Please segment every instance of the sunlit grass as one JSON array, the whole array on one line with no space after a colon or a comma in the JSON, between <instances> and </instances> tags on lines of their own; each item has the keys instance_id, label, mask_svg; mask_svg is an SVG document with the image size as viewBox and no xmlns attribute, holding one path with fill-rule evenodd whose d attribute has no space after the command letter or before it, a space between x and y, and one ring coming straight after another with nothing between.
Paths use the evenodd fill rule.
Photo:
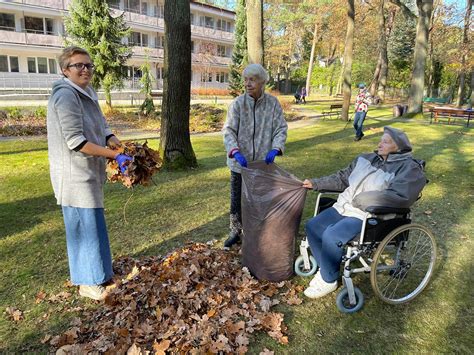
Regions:
<instances>
[{"instance_id":1,"label":"sunlit grass","mask_svg":"<svg viewBox=\"0 0 474 355\"><path fill-rule=\"evenodd\" d=\"M414 146L414 156L427 161L427 176L430 180L414 210L414 219L432 229L439 245L439 261L434 279L419 298L404 306L389 306L376 299L371 289L368 275L358 275L354 280L366 295L366 303L361 312L350 316L339 313L335 306L335 294L319 300L306 300L299 306L279 306L289 327L289 345L282 347L265 335L257 335L252 339L251 352L259 352L265 347L280 353L296 354L305 353L397 353L468 352L472 342L471 327L473 313L471 283L474 213L472 203L474 195L473 167L474 145L472 131L460 126L430 125L422 121L386 121L392 111L387 108L373 113L366 123L366 137L360 142L352 142L353 132L351 126L334 119L317 122L310 126L290 131L285 156L277 159L277 163L301 179L325 175L345 166L358 154L375 149L383 126L387 124L406 130ZM25 313L25 319L17 323L11 322L3 312L0 317L0 352L44 352L48 349L39 342L43 336L64 330L74 313L66 312L57 304L35 303L35 296L41 289L49 295L65 290L64 283L68 277L64 230L59 208L55 203L49 180L46 144L45 140L0 142L0 154L3 168L0 172L0 310L12 305ZM156 185L128 190L119 185L107 185L105 189L106 215L113 254L135 256L164 254L188 241L223 240L227 234L229 193L229 172L225 165L225 154L221 136L194 136L193 145L200 165L198 169L181 172L161 172L154 179ZM303 220L312 216L315 194L308 194ZM74 297L71 306L92 307L90 303ZM159 142L151 140L150 145L156 148ZM295 282L304 283L309 281L295 278Z\"/></svg>"}]
</instances>

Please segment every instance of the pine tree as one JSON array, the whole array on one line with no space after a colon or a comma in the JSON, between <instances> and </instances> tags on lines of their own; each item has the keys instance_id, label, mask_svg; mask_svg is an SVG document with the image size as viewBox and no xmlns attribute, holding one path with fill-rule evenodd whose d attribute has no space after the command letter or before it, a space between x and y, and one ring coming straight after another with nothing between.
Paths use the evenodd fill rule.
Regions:
<instances>
[{"instance_id":1,"label":"pine tree","mask_svg":"<svg viewBox=\"0 0 474 355\"><path fill-rule=\"evenodd\" d=\"M230 73L229 84L230 94L235 97L241 95L244 89L241 75L243 68L247 63L247 46L246 25L246 21L245 0L237 0L235 30L235 39L232 57L232 63L230 67Z\"/></svg>"},{"instance_id":2,"label":"pine tree","mask_svg":"<svg viewBox=\"0 0 474 355\"><path fill-rule=\"evenodd\" d=\"M127 60L132 54L130 47L122 43L122 39L129 35L130 31L124 20L123 14L117 17L113 17L110 12L107 2L103 0L72 0L69 9L69 14L65 19L65 26L67 34L66 45L78 45L88 51L95 66L95 70L92 82L92 85L96 88L102 87L105 93L107 106L111 107L111 97L110 93L113 88L119 88L123 87L123 80L126 75L124 69Z\"/></svg>"},{"instance_id":3,"label":"pine tree","mask_svg":"<svg viewBox=\"0 0 474 355\"><path fill-rule=\"evenodd\" d=\"M141 93L145 94L145 98L139 110L146 116L153 112L155 108L153 100L151 94L152 93L153 77L150 70L150 65L148 60L141 66L142 76L140 79L140 83L142 84Z\"/></svg>"}]
</instances>

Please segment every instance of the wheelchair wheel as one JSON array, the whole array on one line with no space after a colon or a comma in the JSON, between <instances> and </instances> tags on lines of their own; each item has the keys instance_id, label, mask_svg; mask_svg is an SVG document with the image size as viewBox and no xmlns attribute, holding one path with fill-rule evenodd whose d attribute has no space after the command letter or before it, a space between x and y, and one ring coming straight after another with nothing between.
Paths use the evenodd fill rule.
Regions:
<instances>
[{"instance_id":1,"label":"wheelchair wheel","mask_svg":"<svg viewBox=\"0 0 474 355\"><path fill-rule=\"evenodd\" d=\"M316 261L315 258L311 255L309 255L310 268L306 269L304 265L304 259L303 255L300 255L295 261L294 266L295 272L297 275L305 277L313 275L316 271L318 266Z\"/></svg>"},{"instance_id":2,"label":"wheelchair wheel","mask_svg":"<svg viewBox=\"0 0 474 355\"><path fill-rule=\"evenodd\" d=\"M349 301L349 295L347 287L344 287L338 294L336 298L336 304L339 310L343 313L354 313L360 310L364 303L364 296L360 289L354 286L355 295L356 299L356 305L351 305Z\"/></svg>"},{"instance_id":3,"label":"wheelchair wheel","mask_svg":"<svg viewBox=\"0 0 474 355\"><path fill-rule=\"evenodd\" d=\"M437 251L435 239L431 232L424 226L417 224L406 224L395 229L386 236L380 244L375 252L371 268L370 276L372 288L377 296L384 301L391 304L401 304L409 301L416 297L427 285L433 273Z\"/></svg>"}]
</instances>

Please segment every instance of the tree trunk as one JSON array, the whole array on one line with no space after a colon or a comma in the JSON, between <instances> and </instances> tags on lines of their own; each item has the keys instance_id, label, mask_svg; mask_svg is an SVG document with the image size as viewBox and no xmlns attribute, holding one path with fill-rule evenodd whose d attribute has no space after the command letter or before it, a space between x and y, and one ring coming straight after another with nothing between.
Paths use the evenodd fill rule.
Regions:
<instances>
[{"instance_id":1,"label":"tree trunk","mask_svg":"<svg viewBox=\"0 0 474 355\"><path fill-rule=\"evenodd\" d=\"M249 63L257 63L263 65L264 63L264 54L263 31L263 0L246 0L247 29L247 35L248 57Z\"/></svg>"},{"instance_id":2,"label":"tree trunk","mask_svg":"<svg viewBox=\"0 0 474 355\"><path fill-rule=\"evenodd\" d=\"M472 110L474 98L474 71L471 72L471 73L471 78L470 89L470 93L469 95L470 99L468 103L468 108Z\"/></svg>"},{"instance_id":3,"label":"tree trunk","mask_svg":"<svg viewBox=\"0 0 474 355\"><path fill-rule=\"evenodd\" d=\"M381 6L381 14L383 18L383 31L381 42L380 56L381 64L380 73L378 79L378 85L377 92L381 102L385 102L385 92L387 84L388 72L388 43L391 33L393 26L396 13L396 9L392 9L389 13L388 21L385 21L384 12L383 13L384 6Z\"/></svg>"},{"instance_id":4,"label":"tree trunk","mask_svg":"<svg viewBox=\"0 0 474 355\"><path fill-rule=\"evenodd\" d=\"M379 55L379 56L372 80L369 88L369 92L371 96L375 96L376 93L378 89L379 83L380 72L382 63L382 56L380 52Z\"/></svg>"},{"instance_id":5,"label":"tree trunk","mask_svg":"<svg viewBox=\"0 0 474 355\"><path fill-rule=\"evenodd\" d=\"M190 141L189 122L190 100L191 66L191 39L190 16L190 0L166 0L164 7L165 39L164 48L164 76L162 109L161 140L160 144L165 168L178 169L197 166L196 158Z\"/></svg>"},{"instance_id":6,"label":"tree trunk","mask_svg":"<svg viewBox=\"0 0 474 355\"><path fill-rule=\"evenodd\" d=\"M468 49L469 42L468 33L470 26L470 20L472 9L473 4L473 0L467 0L467 4L465 17L464 21L463 42L462 48L461 67L460 78L459 83L457 105L459 107L461 107L463 103L465 92L465 81L466 65Z\"/></svg>"},{"instance_id":7,"label":"tree trunk","mask_svg":"<svg viewBox=\"0 0 474 355\"><path fill-rule=\"evenodd\" d=\"M423 107L423 101L425 69L425 63L427 55L428 43L428 36L430 23L431 13L433 6L433 0L416 0L419 14L417 22L417 30L415 47L414 52L414 61L408 105L408 113L411 114L422 113Z\"/></svg>"},{"instance_id":8,"label":"tree trunk","mask_svg":"<svg viewBox=\"0 0 474 355\"><path fill-rule=\"evenodd\" d=\"M343 105L341 115L341 119L347 121L349 120L349 108L351 101L351 78L352 62L353 50L354 28L355 8L354 4L354 0L347 0L347 28L345 44L344 57L343 84Z\"/></svg>"},{"instance_id":9,"label":"tree trunk","mask_svg":"<svg viewBox=\"0 0 474 355\"><path fill-rule=\"evenodd\" d=\"M310 86L312 71L313 70L314 58L315 49L317 41L318 29L318 25L319 24L315 23L313 38L309 63L306 81L306 92L309 97L310 91Z\"/></svg>"}]
</instances>

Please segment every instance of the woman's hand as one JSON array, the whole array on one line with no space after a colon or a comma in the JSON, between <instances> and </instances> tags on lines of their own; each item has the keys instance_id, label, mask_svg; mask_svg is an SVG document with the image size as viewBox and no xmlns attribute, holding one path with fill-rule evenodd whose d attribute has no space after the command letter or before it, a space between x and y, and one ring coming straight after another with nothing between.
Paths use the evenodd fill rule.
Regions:
<instances>
[{"instance_id":1,"label":"woman's hand","mask_svg":"<svg viewBox=\"0 0 474 355\"><path fill-rule=\"evenodd\" d=\"M309 189L313 189L313 185L311 181L307 179L306 178L303 182L302 188L303 187Z\"/></svg>"}]
</instances>

